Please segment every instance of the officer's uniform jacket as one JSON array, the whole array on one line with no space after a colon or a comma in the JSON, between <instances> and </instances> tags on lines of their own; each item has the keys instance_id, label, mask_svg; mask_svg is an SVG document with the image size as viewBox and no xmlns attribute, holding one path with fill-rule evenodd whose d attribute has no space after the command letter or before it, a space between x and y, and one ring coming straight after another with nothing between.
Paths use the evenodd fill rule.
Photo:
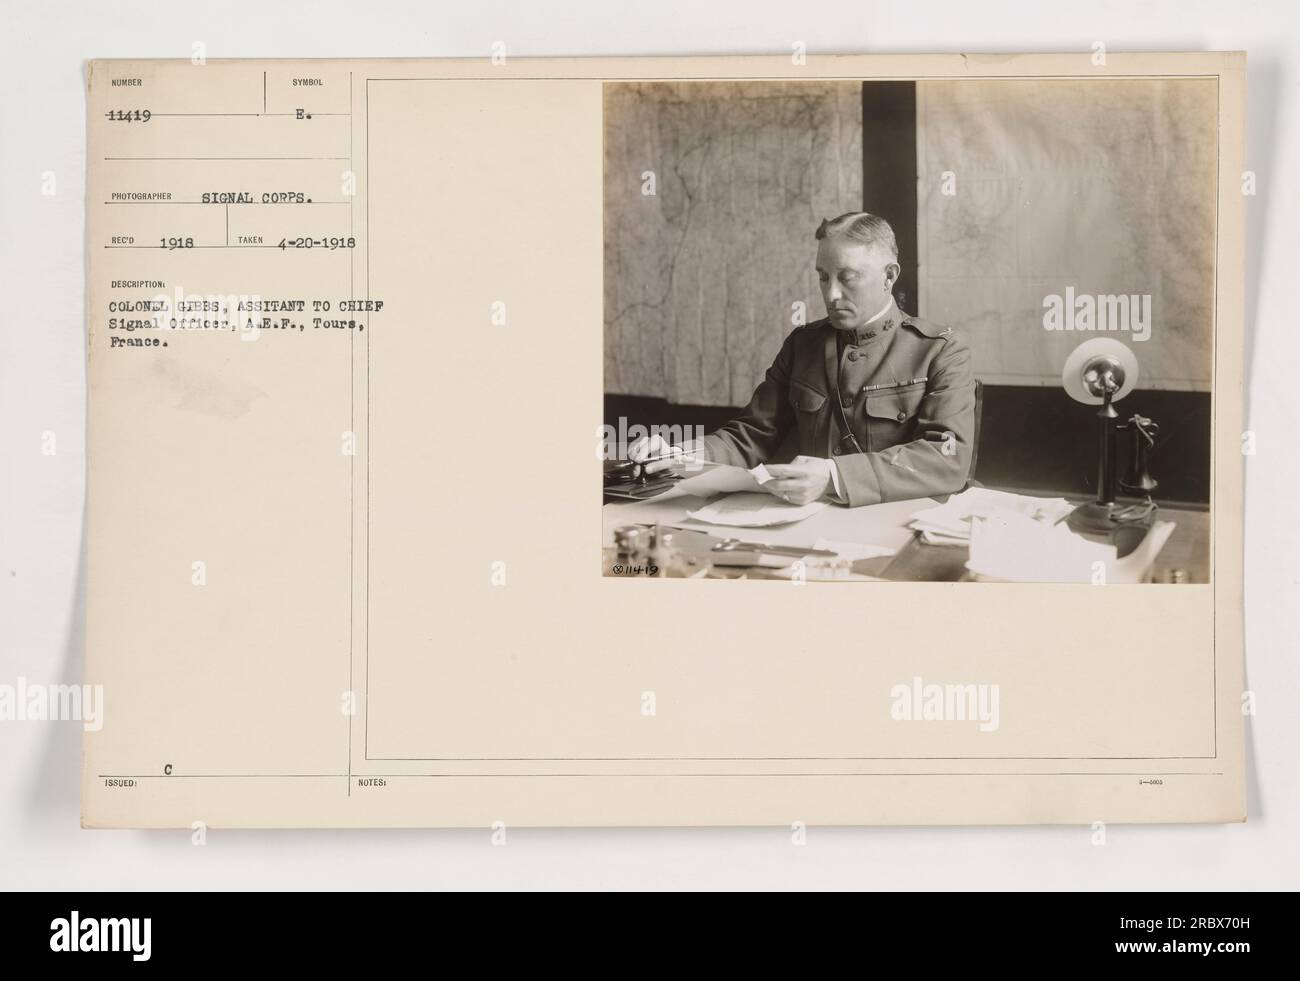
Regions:
<instances>
[{"instance_id":1,"label":"officer's uniform jacket","mask_svg":"<svg viewBox=\"0 0 1300 981\"><path fill-rule=\"evenodd\" d=\"M970 467L975 421L975 388L969 347L955 331L903 313L892 301L883 315L856 332L841 331L824 319L794 330L788 337L741 415L704 438L705 454L709 460L750 468L762 462L773 462L789 437L795 454L833 459L838 470L840 492L849 507L958 492L965 486ZM837 394L855 443L849 439L836 406Z\"/></svg>"}]
</instances>

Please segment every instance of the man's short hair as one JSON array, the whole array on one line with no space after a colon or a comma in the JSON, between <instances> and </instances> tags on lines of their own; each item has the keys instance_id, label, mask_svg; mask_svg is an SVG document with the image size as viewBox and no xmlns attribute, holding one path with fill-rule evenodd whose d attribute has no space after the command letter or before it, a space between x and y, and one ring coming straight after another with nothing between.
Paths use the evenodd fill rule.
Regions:
<instances>
[{"instance_id":1,"label":"man's short hair","mask_svg":"<svg viewBox=\"0 0 1300 981\"><path fill-rule=\"evenodd\" d=\"M892 257L893 261L898 262L898 249L895 235L889 223L879 216L865 212L850 212L831 219L824 219L816 230L815 237L818 241L834 236L841 236L882 250Z\"/></svg>"}]
</instances>

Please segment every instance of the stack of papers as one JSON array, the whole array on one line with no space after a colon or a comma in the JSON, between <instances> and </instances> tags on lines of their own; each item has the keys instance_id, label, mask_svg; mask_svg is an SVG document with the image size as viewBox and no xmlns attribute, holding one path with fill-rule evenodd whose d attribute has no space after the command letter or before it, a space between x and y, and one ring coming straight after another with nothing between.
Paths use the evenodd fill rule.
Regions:
<instances>
[{"instance_id":1,"label":"stack of papers","mask_svg":"<svg viewBox=\"0 0 1300 981\"><path fill-rule=\"evenodd\" d=\"M740 527L764 527L795 522L817 513L827 507L827 501L816 501L803 505L793 505L764 492L740 492L729 494L707 504L703 508L686 512L695 520L711 524Z\"/></svg>"},{"instance_id":2,"label":"stack of papers","mask_svg":"<svg viewBox=\"0 0 1300 981\"><path fill-rule=\"evenodd\" d=\"M982 488L972 488L952 497L944 504L917 512L912 517L909 527L919 532L925 544L967 546L971 543L973 521L977 519L1004 521L1012 519L1028 520L1045 528L1053 527L1072 511L1074 506L1063 498L1039 498Z\"/></svg>"},{"instance_id":3,"label":"stack of papers","mask_svg":"<svg viewBox=\"0 0 1300 981\"><path fill-rule=\"evenodd\" d=\"M1091 541L1071 532L1065 524L1047 525L1023 516L976 518L967 567L977 579L1020 582L1090 583L1094 585L1127 584L1150 581L1152 565L1174 528L1173 522L1154 522L1138 548L1123 558L1118 558L1116 545Z\"/></svg>"},{"instance_id":4,"label":"stack of papers","mask_svg":"<svg viewBox=\"0 0 1300 981\"><path fill-rule=\"evenodd\" d=\"M1064 524L1047 524L1019 514L1006 514L996 517L973 517L968 568L979 578L1023 582L1088 582L1095 574L1098 585L1108 582L1108 570L1114 569L1117 559L1116 545L1090 541L1075 534Z\"/></svg>"},{"instance_id":5,"label":"stack of papers","mask_svg":"<svg viewBox=\"0 0 1300 981\"><path fill-rule=\"evenodd\" d=\"M817 501L802 505L793 505L762 490L762 486L775 479L762 464L748 470L739 467L709 463L702 471L679 481L672 489L655 499L664 500L683 495L716 498L702 508L687 512L694 520L717 525L743 527L765 527L796 522L815 514L827 507L827 501Z\"/></svg>"}]
</instances>

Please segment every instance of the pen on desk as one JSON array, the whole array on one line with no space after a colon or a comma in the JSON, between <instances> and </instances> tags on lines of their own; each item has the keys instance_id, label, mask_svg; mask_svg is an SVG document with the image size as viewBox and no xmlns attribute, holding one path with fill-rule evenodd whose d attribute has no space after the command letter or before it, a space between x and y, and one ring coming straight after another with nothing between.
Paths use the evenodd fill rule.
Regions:
<instances>
[{"instance_id":1,"label":"pen on desk","mask_svg":"<svg viewBox=\"0 0 1300 981\"><path fill-rule=\"evenodd\" d=\"M832 557L838 557L838 553L830 550L792 546L783 546L741 541L737 538L720 539L710 550L715 551L728 551L747 550L764 551L776 554L785 554ZM696 528L685 528L678 526L663 525L662 527L672 530L707 535L708 533Z\"/></svg>"},{"instance_id":2,"label":"pen on desk","mask_svg":"<svg viewBox=\"0 0 1300 981\"><path fill-rule=\"evenodd\" d=\"M676 461L684 459L683 454L667 454L654 457L649 457L642 460L630 460L631 464L642 466L646 464L668 460Z\"/></svg>"},{"instance_id":3,"label":"pen on desk","mask_svg":"<svg viewBox=\"0 0 1300 981\"><path fill-rule=\"evenodd\" d=\"M664 461L679 461L683 459L683 454L669 454L655 457L651 457L641 460L631 460L627 461L633 466L633 472L634 478L641 482L645 482L649 476L646 468L646 464Z\"/></svg>"},{"instance_id":4,"label":"pen on desk","mask_svg":"<svg viewBox=\"0 0 1300 981\"><path fill-rule=\"evenodd\" d=\"M744 542L736 539L727 539L714 546L712 551L742 551L751 550L783 555L835 557L839 554L828 550L812 548L803 548L796 546L783 546Z\"/></svg>"}]
</instances>

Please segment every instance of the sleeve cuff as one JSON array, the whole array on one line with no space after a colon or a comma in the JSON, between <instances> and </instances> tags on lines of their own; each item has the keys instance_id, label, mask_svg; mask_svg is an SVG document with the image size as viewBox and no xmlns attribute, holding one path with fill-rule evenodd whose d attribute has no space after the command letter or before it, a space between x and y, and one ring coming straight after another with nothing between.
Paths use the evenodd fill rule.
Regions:
<instances>
[{"instance_id":1,"label":"sleeve cuff","mask_svg":"<svg viewBox=\"0 0 1300 981\"><path fill-rule=\"evenodd\" d=\"M883 500L882 483L876 467L876 460L879 454L869 453L856 453L837 458L835 462L849 507L858 507L879 503Z\"/></svg>"}]
</instances>

